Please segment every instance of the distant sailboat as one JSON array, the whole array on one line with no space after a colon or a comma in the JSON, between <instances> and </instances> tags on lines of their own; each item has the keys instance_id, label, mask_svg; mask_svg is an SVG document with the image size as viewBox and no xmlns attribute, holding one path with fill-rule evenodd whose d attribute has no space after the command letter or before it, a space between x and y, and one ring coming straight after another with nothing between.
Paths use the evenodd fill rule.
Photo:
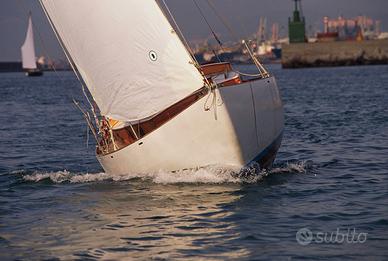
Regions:
<instances>
[{"instance_id":1,"label":"distant sailboat","mask_svg":"<svg viewBox=\"0 0 388 261\"><path fill-rule=\"evenodd\" d=\"M39 0L74 70L78 74L88 88L98 108L96 119L92 120L85 111L84 115L97 141L97 158L106 172L114 174L139 173L148 173L160 170L171 171L217 165L239 167L255 162L265 169L272 165L281 143L283 131L283 107L275 78L268 73L251 52L247 43L243 42L260 73L256 75L245 75L234 70L230 63L218 63L199 66L177 27L173 28L169 21L174 21L155 0L126 0L106 1L84 0Z\"/></svg>"},{"instance_id":2,"label":"distant sailboat","mask_svg":"<svg viewBox=\"0 0 388 261\"><path fill-rule=\"evenodd\" d=\"M28 27L26 36L25 41L21 48L22 62L22 66L26 73L26 76L42 76L43 72L37 67L36 60L35 49L34 40L33 27L31 14L30 13Z\"/></svg>"}]
</instances>

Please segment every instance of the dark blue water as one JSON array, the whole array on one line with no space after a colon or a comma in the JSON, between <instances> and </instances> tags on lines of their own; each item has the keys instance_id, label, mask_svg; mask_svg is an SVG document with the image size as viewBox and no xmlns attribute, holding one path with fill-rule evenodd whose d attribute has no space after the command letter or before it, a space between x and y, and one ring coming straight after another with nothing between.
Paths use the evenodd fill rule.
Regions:
<instances>
[{"instance_id":1,"label":"dark blue water","mask_svg":"<svg viewBox=\"0 0 388 261\"><path fill-rule=\"evenodd\" d=\"M285 104L286 120L285 137L273 171L259 173L259 179L252 176L236 177L230 170L219 167L176 173L158 172L141 179L134 174L116 177L104 173L95 158L92 139L87 147L86 126L80 114L72 104L72 97L83 100L79 86L71 73L48 73L42 78L27 78L20 74L0 74L0 260L77 259L81 260L108 259L201 259L220 260L228 259L259 260L388 260L388 66L382 66L291 70L282 70L276 66L271 69L277 77Z\"/></svg>"}]
</instances>

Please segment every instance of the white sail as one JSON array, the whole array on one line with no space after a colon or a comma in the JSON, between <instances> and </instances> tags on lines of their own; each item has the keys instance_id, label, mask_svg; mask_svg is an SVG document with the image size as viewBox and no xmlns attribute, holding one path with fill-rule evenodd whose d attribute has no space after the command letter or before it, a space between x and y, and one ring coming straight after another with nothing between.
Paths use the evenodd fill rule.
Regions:
<instances>
[{"instance_id":1,"label":"white sail","mask_svg":"<svg viewBox=\"0 0 388 261\"><path fill-rule=\"evenodd\" d=\"M22 60L22 65L24 69L37 69L35 52L34 39L33 28L31 15L30 14L27 32L26 36L25 41L21 48Z\"/></svg>"},{"instance_id":2,"label":"white sail","mask_svg":"<svg viewBox=\"0 0 388 261\"><path fill-rule=\"evenodd\" d=\"M136 121L150 116L157 113L192 93L203 86L202 76L191 62L191 58L181 41L163 14L155 0L41 0L41 3L63 43L100 109L102 115L121 121Z\"/></svg>"}]
</instances>

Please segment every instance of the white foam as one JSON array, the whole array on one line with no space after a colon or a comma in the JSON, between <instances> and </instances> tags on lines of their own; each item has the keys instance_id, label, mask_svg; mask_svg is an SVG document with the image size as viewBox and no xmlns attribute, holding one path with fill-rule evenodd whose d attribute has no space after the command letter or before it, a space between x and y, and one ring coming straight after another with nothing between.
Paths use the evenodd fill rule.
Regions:
<instances>
[{"instance_id":1,"label":"white foam","mask_svg":"<svg viewBox=\"0 0 388 261\"><path fill-rule=\"evenodd\" d=\"M183 170L175 172L157 171L159 172L144 174L137 174L135 173L123 175L119 175L103 173L72 173L68 171L49 172L45 173L36 172L32 174L23 176L24 181L37 182L48 180L55 183L84 183L108 181L113 181L117 182L122 181L126 181L138 178L160 184L191 183L217 184L228 183L257 183L265 177L273 174L296 173L306 173L307 169L307 166L305 162L300 162L298 163L287 163L286 166L274 168L269 171L258 171L257 166L248 167L241 170L232 167L214 166L189 170Z\"/></svg>"},{"instance_id":2,"label":"white foam","mask_svg":"<svg viewBox=\"0 0 388 261\"><path fill-rule=\"evenodd\" d=\"M23 178L26 181L39 182L45 180L49 180L55 183L62 183L66 182L75 183L81 183L90 182L103 181L109 179L110 179L109 175L105 173L101 173L89 174L90 173L82 174L73 174L66 170L62 171L54 172L41 173L37 172L30 175L24 175Z\"/></svg>"},{"instance_id":3,"label":"white foam","mask_svg":"<svg viewBox=\"0 0 388 261\"><path fill-rule=\"evenodd\" d=\"M304 161L299 161L301 162L293 163L285 163L287 164L283 167L279 167L271 169L270 172L271 174L282 173L306 173L308 168L310 164L308 162Z\"/></svg>"},{"instance_id":4,"label":"white foam","mask_svg":"<svg viewBox=\"0 0 388 261\"><path fill-rule=\"evenodd\" d=\"M215 184L228 183L237 183L241 181L235 174L240 170L232 167L211 166L211 167L202 168L194 170L183 170L176 172L166 172L160 171L153 176L153 182L158 183L164 184L183 183L211 183Z\"/></svg>"}]
</instances>

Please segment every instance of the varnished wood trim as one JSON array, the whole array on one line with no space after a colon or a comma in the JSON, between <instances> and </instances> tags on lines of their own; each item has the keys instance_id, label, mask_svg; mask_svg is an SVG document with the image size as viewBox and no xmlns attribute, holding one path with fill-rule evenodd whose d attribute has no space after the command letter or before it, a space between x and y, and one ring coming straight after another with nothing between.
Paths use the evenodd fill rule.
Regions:
<instances>
[{"instance_id":1,"label":"varnished wood trim","mask_svg":"<svg viewBox=\"0 0 388 261\"><path fill-rule=\"evenodd\" d=\"M97 155L107 155L122 149L132 144L151 133L169 121L188 108L193 104L203 97L208 93L208 89L204 87L199 90L191 95L180 101L156 115L150 119L141 123L132 125L133 129L129 126L116 130L112 130L114 141L117 149L115 149L111 140L112 139L107 138L103 141L101 141L101 144L107 144L108 148L105 148L105 153L97 149ZM133 130L136 132L135 134Z\"/></svg>"}]
</instances>

